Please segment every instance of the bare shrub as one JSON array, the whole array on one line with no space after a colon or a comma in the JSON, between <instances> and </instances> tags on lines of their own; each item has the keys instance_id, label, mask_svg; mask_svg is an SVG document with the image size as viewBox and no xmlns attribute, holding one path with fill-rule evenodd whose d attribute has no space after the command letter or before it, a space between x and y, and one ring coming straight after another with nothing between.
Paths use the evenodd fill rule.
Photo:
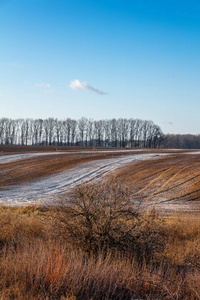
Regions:
<instances>
[{"instance_id":1,"label":"bare shrub","mask_svg":"<svg viewBox=\"0 0 200 300\"><path fill-rule=\"evenodd\" d=\"M121 253L137 257L140 263L152 260L152 255L159 251L164 247L165 239L164 235L160 229L160 222L154 212L144 215L138 209L134 209L131 203L129 189L111 181L110 182L98 184L88 184L77 187L75 191L68 197L64 198L57 207L56 220L61 236L67 239L67 241L77 248L89 252L98 253L102 251L106 253L108 250L120 251Z\"/></svg>"}]
</instances>

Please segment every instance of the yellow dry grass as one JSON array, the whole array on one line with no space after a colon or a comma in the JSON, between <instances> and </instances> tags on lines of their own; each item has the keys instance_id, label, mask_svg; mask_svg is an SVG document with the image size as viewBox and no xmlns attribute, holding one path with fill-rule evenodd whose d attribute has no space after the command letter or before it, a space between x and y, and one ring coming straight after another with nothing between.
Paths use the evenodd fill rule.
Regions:
<instances>
[{"instance_id":1,"label":"yellow dry grass","mask_svg":"<svg viewBox=\"0 0 200 300\"><path fill-rule=\"evenodd\" d=\"M105 253L105 245L96 252L89 251L81 241L84 231L88 237L88 231L81 228L84 223L85 229L91 230L90 222L82 223L84 215L88 218L87 206L92 200L93 205L89 213L91 218L96 217L92 222L97 224L102 222L102 214L108 214L104 210L104 200L99 208L99 197L105 189L104 185L90 186L77 189L77 200L80 205L79 209L80 214L65 214L65 207L36 207L32 206L16 208L12 207L0 207L0 299L4 300L19 299L39 299L43 300L52 299L70 299L76 300L89 299L93 300L124 299L158 299L195 300L200 298L200 220L196 214L180 214L164 218L154 214L143 213L138 210L138 216L141 221L141 226L134 227L133 236L138 245L138 249L120 247L116 250L116 244L121 242L115 239L115 244L108 244L108 248ZM117 197L120 206L120 198L121 188L116 185L116 189L105 199L107 204L111 201L112 207ZM139 248L142 245L147 248L154 238L155 252L146 253L147 259ZM72 230L79 226L81 232L68 239L69 222ZM109 234L110 238L124 232L123 227L119 227L117 232L111 230ZM120 226L125 224L120 221L113 210L115 221ZM132 236L128 235L123 239L124 246L128 243ZM162 242L162 251L157 251L156 244ZM61 220L57 213L61 213L66 218ZM83 198L85 199L86 208L81 206ZM117 209L121 209L124 214L124 207L117 206ZM135 258L134 251L138 253Z\"/></svg>"}]
</instances>

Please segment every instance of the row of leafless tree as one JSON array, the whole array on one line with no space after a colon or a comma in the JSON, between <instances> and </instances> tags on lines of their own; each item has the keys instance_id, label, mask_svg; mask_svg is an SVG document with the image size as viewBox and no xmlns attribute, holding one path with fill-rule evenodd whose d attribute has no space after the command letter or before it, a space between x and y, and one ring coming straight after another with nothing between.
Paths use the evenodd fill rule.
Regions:
<instances>
[{"instance_id":1,"label":"row of leafless tree","mask_svg":"<svg viewBox=\"0 0 200 300\"><path fill-rule=\"evenodd\" d=\"M163 135L160 127L151 121L136 119L125 119L123 118L107 120L101 120L97 121L84 118L77 120L68 118L64 120L59 120L54 118L42 119L18 119L0 118L0 144L36 145L52 145L75 146L89 146L96 147L100 146L105 147L135 147L156 148L160 146Z\"/></svg>"},{"instance_id":2,"label":"row of leafless tree","mask_svg":"<svg viewBox=\"0 0 200 300\"><path fill-rule=\"evenodd\" d=\"M168 134L164 136L161 142L161 146L164 148L168 148L185 149L200 149L200 135L184 134Z\"/></svg>"}]
</instances>

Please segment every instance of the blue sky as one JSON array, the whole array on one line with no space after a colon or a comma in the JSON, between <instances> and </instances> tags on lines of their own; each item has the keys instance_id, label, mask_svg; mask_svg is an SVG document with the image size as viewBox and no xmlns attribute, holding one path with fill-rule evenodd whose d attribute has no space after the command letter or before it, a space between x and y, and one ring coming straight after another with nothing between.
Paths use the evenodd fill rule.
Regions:
<instances>
[{"instance_id":1,"label":"blue sky","mask_svg":"<svg viewBox=\"0 0 200 300\"><path fill-rule=\"evenodd\" d=\"M63 119L68 117L77 119L83 116L91 119L130 118L136 118L152 120L162 128L164 133L189 133L196 134L200 133L200 0L189 0L80 0L0 0L0 98L1 110L0 117L19 118L43 118L52 117Z\"/></svg>"}]
</instances>

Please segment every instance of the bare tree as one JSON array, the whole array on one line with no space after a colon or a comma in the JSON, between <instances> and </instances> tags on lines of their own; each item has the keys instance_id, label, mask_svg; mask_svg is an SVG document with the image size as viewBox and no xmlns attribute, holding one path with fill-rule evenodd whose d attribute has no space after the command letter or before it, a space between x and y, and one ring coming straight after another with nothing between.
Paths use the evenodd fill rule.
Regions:
<instances>
[{"instance_id":1,"label":"bare tree","mask_svg":"<svg viewBox=\"0 0 200 300\"><path fill-rule=\"evenodd\" d=\"M86 129L87 119L83 117L84 118L81 118L78 122L78 126L80 141L80 146L84 146L85 131Z\"/></svg>"},{"instance_id":2,"label":"bare tree","mask_svg":"<svg viewBox=\"0 0 200 300\"><path fill-rule=\"evenodd\" d=\"M118 143L118 139L117 126L117 121L116 119L112 119L111 122L111 141L112 147L117 147Z\"/></svg>"},{"instance_id":3,"label":"bare tree","mask_svg":"<svg viewBox=\"0 0 200 300\"><path fill-rule=\"evenodd\" d=\"M57 145L61 145L62 136L63 126L63 122L57 119L55 119L55 127L56 143Z\"/></svg>"},{"instance_id":4,"label":"bare tree","mask_svg":"<svg viewBox=\"0 0 200 300\"><path fill-rule=\"evenodd\" d=\"M45 144L48 145L52 145L55 132L55 128L56 122L54 118L47 118L49 119L45 119L43 123L44 124L45 140Z\"/></svg>"},{"instance_id":5,"label":"bare tree","mask_svg":"<svg viewBox=\"0 0 200 300\"><path fill-rule=\"evenodd\" d=\"M104 132L105 136L104 141L104 146L107 147L111 146L111 124L110 120L105 120L103 125L104 127Z\"/></svg>"},{"instance_id":6,"label":"bare tree","mask_svg":"<svg viewBox=\"0 0 200 300\"><path fill-rule=\"evenodd\" d=\"M91 146L89 147L94 146L94 122L93 120L89 120L87 126L88 136L89 142L89 146Z\"/></svg>"}]
</instances>

